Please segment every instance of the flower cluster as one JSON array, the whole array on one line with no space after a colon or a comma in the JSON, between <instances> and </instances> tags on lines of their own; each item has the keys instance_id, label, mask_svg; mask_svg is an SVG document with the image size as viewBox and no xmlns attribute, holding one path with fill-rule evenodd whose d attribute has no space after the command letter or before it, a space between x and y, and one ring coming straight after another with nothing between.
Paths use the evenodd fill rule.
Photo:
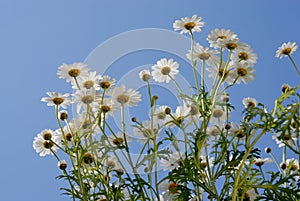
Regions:
<instances>
[{"instance_id":1,"label":"flower cluster","mask_svg":"<svg viewBox=\"0 0 300 201\"><path fill-rule=\"evenodd\" d=\"M87 64L82 63L64 64L59 67L57 75L71 84L72 94L67 93L47 92L48 96L40 99L49 106L54 107L58 126L57 130L45 129L34 138L33 147L40 156L53 155L58 161L58 166L62 173L58 178L67 179L69 187L64 189L73 200L125 200L156 200L160 201L187 200L195 201L202 200L300 200L299 158L300 143L299 139L300 127L298 86L292 87L286 84L282 86L282 94L276 101L274 108L269 113L265 106L254 98L248 96L241 101L244 106L243 116L239 122L231 121L231 111L235 109L230 100L228 89L242 83L246 84L255 78L255 66L258 58L251 46L241 41L237 34L228 29L213 29L207 37L209 47L205 47L195 42L195 33L200 32L205 23L196 15L175 20L173 27L182 34L188 33L191 38L191 49L187 51L186 57L190 60L194 84L190 87L194 89L193 94L185 94L176 78L179 72L179 63L171 58L161 58L149 69L142 70L137 76L147 85L150 115L146 118L131 116L132 125L126 124L125 108L137 106L142 99L141 92L131 89L107 75L101 75L90 71ZM177 89L176 93L182 102L174 109L169 105L159 105L158 96L152 95L154 90L150 83L151 79L159 83L174 84ZM273 154L268 146L263 154L257 144L266 133L272 135L278 146L283 148L281 162ZM291 56L297 49L296 43L287 42L276 51L276 57L288 56L299 75L299 71ZM109 120L120 113L121 117L121 129L116 128ZM75 107L76 114L71 119L68 112L70 104ZM205 72L213 83L210 87L205 85ZM274 165L270 174L264 170L265 164Z\"/></svg>"}]
</instances>

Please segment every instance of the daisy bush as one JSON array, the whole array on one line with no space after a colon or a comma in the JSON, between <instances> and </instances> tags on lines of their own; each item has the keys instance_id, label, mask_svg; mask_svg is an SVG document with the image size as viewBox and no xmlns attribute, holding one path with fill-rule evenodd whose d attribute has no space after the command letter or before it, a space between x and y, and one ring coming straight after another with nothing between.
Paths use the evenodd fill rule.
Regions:
<instances>
[{"instance_id":1,"label":"daisy bush","mask_svg":"<svg viewBox=\"0 0 300 201\"><path fill-rule=\"evenodd\" d=\"M299 131L300 133L299 86L282 85L282 93L275 101L274 108L267 109L265 105L254 98L245 96L241 102L244 106L243 111L239 111L240 115L239 121L232 121L231 114L235 109L230 100L230 88L253 81L255 77L255 65L258 60L258 56L249 44L242 42L236 33L228 29L213 29L207 37L208 47L203 46L204 41L195 41L194 33L201 31L205 23L196 15L176 20L173 24L174 30L191 37L191 48L186 51L186 56L190 61L190 68L183 71L191 71L193 76L188 79L192 81L191 87L193 92L189 94L182 90L176 78L181 70L180 63L172 58L162 58L155 62L151 68L142 70L136 77L141 79L147 86L147 94L142 98L142 93L119 82L109 75L102 75L90 70L87 64L82 63L64 64L58 67L57 76L71 85L69 93L48 92L41 100L54 109L58 127L53 129L47 128L38 133L33 142L33 147L41 157L51 155L57 159L57 165L61 173L57 178L65 180L67 185L60 189L73 200L95 201L114 200L119 201L152 200L164 201L209 200L213 201L238 200L300 200L300 176L299 172L300 150ZM173 92L182 102L174 109L169 105L161 105L154 87L150 84L150 80L160 83L174 85L177 90ZM298 47L295 42L282 43L274 56L281 58L288 57L299 76L299 71L292 57ZM131 124L125 114L128 108L137 106L142 100L149 106L143 109L150 111L149 117L140 118L138 114L130 116ZM265 135L278 144L281 154L273 154L271 146L259 147L259 143ZM118 115L121 120L117 127L109 120ZM212 85L207 87L205 79L210 79Z\"/></svg>"}]
</instances>

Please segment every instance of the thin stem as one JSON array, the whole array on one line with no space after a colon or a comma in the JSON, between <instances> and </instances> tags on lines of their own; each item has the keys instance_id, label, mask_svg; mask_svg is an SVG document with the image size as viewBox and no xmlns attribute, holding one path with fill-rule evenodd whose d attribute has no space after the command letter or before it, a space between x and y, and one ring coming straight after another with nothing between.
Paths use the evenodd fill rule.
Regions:
<instances>
[{"instance_id":1,"label":"thin stem","mask_svg":"<svg viewBox=\"0 0 300 201\"><path fill-rule=\"evenodd\" d=\"M195 83L198 94L200 94L199 84L197 74L196 65L196 61L194 61L194 36L192 31L190 29L191 41L191 60L193 72Z\"/></svg>"},{"instance_id":2,"label":"thin stem","mask_svg":"<svg viewBox=\"0 0 300 201\"><path fill-rule=\"evenodd\" d=\"M296 65L296 64L290 55L289 53L288 56L291 61L293 65L293 66L297 72L300 77L300 72L297 66Z\"/></svg>"}]
</instances>

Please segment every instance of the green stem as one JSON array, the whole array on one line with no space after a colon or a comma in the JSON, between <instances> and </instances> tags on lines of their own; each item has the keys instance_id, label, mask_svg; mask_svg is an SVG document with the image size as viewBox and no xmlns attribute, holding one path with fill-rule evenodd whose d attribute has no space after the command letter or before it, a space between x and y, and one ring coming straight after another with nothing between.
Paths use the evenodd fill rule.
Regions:
<instances>
[{"instance_id":1,"label":"green stem","mask_svg":"<svg viewBox=\"0 0 300 201\"><path fill-rule=\"evenodd\" d=\"M192 31L190 29L191 41L191 60L193 72L195 83L198 94L200 94L199 84L197 74L196 65L196 61L194 61L194 36Z\"/></svg>"},{"instance_id":2,"label":"green stem","mask_svg":"<svg viewBox=\"0 0 300 201\"><path fill-rule=\"evenodd\" d=\"M300 77L300 72L297 66L296 65L296 64L290 55L289 53L288 56L291 61L293 65L293 66L297 72Z\"/></svg>"}]
</instances>

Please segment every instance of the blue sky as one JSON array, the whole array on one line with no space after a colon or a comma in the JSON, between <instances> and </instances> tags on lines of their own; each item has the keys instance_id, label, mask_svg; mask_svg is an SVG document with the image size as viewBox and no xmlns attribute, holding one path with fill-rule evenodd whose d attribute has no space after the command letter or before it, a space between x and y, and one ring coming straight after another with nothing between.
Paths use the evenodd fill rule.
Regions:
<instances>
[{"instance_id":1,"label":"blue sky","mask_svg":"<svg viewBox=\"0 0 300 201\"><path fill-rule=\"evenodd\" d=\"M188 0L114 1L90 0L86 1L70 0L0 0L0 43L1 71L2 75L0 80L2 113L1 118L1 138L0 155L2 161L0 167L1 172L0 183L1 201L16 201L20 200L33 201L39 200L48 201L69 200L61 195L59 189L63 184L54 178L59 174L55 159L51 157L40 158L32 148L32 141L35 135L45 128L56 128L55 119L53 108L49 108L39 101L47 91L69 92L70 88L56 76L57 67L63 63L83 62L93 49L103 42L116 35L131 30L145 28L158 28L172 30L172 23L177 19L195 14L202 16L206 24L201 33L197 35L196 40L206 45L205 37L213 28L228 28L237 33L242 41L250 44L258 55L258 63L255 67L257 75L255 81L247 85L241 85L231 91L233 104L241 105L242 98L246 96L252 96L263 102L271 109L274 99L280 95L281 84L288 83L293 86L299 83L299 78L287 59L280 60L274 57L276 49L282 42L293 41L299 44L300 29L298 20L300 16L300 1L296 0L253 0L249 1L235 0ZM159 57L156 53L151 59L145 52L140 55L129 55L127 61L125 56L122 61L117 61L125 68L132 66L145 64L141 56L147 57L147 63L152 60L154 64ZM296 63L300 64L299 49L294 56Z\"/></svg>"}]
</instances>

